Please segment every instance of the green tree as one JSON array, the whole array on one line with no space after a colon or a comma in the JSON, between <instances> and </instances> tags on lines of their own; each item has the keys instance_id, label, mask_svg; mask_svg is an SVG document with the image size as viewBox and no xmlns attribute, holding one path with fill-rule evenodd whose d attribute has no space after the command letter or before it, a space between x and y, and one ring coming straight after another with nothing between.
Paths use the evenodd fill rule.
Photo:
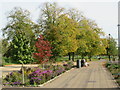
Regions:
<instances>
[{"instance_id":1,"label":"green tree","mask_svg":"<svg viewBox=\"0 0 120 90\"><path fill-rule=\"evenodd\" d=\"M34 48L35 38L37 35L37 33L40 33L39 29L39 25L35 24L30 18L30 12L26 10L24 10L21 8L16 8L16 7L8 14L10 15L6 18L8 18L8 22L5 28L2 29L4 38L5 38L3 42L3 49L5 49L4 56L11 57L12 57L13 60L18 59L14 57L14 56L19 53L15 53L13 53L18 51L13 51L18 49L14 49L16 48L11 45L13 44L9 44L12 43L17 46L21 45L21 43L25 43L27 41L23 40L22 39L24 38L21 38L20 42L18 44L16 40L16 42L13 41L15 41L14 37L15 38L19 39L19 34L23 36L21 37L24 37L30 42L28 43L26 43L33 51ZM33 56L29 53L29 54L31 57ZM22 51L20 53L23 54ZM24 49L23 52L25 52ZM8 42L8 45L5 44L7 44ZM20 48L19 46L18 48ZM11 53L13 54L10 54ZM27 62L28 64L28 61Z\"/></svg>"},{"instance_id":2,"label":"green tree","mask_svg":"<svg viewBox=\"0 0 120 90\"><path fill-rule=\"evenodd\" d=\"M10 15L6 18L8 18L8 22L5 28L2 29L3 33L3 37L4 35L5 37L8 41L12 41L14 36L17 36L17 32L19 31L23 31L28 39L31 40L30 44L33 45L34 45L34 38L37 31L38 34L39 29L39 25L35 24L30 18L30 12L28 10L24 10L21 8L16 8L16 7L8 14Z\"/></svg>"},{"instance_id":3,"label":"green tree","mask_svg":"<svg viewBox=\"0 0 120 90\"><path fill-rule=\"evenodd\" d=\"M57 18L63 13L64 9L65 8L58 7L57 3L50 3L46 2L48 3L44 3L44 5L42 9L41 8L41 12L38 22L39 20L39 24L41 28L39 29L43 32L47 30L50 29L51 29L51 25L56 25L57 27Z\"/></svg>"},{"instance_id":4,"label":"green tree","mask_svg":"<svg viewBox=\"0 0 120 90\"><path fill-rule=\"evenodd\" d=\"M28 39L27 38L24 32L20 31L22 32L19 31L15 33L18 33L16 37L15 35L14 38L11 43L10 48L11 46L9 53L10 51L9 55L10 53L10 57L12 61L12 62L19 63L21 62L19 62L20 60L24 63L29 63L33 62L32 53L33 51L30 46L30 40Z\"/></svg>"},{"instance_id":5,"label":"green tree","mask_svg":"<svg viewBox=\"0 0 120 90\"><path fill-rule=\"evenodd\" d=\"M6 53L9 49L10 44L9 44L7 39L3 39L1 40L1 44L2 52L1 53L6 56L8 56L10 56L6 54L8 53Z\"/></svg>"},{"instance_id":6,"label":"green tree","mask_svg":"<svg viewBox=\"0 0 120 90\"><path fill-rule=\"evenodd\" d=\"M0 54L2 54L2 39L0 39Z\"/></svg>"},{"instance_id":7,"label":"green tree","mask_svg":"<svg viewBox=\"0 0 120 90\"><path fill-rule=\"evenodd\" d=\"M116 55L117 57L118 52L117 54L117 44L114 38L110 37L111 38L107 38L108 42L107 53L109 56L109 60L111 55L112 57L113 55L113 60Z\"/></svg>"},{"instance_id":8,"label":"green tree","mask_svg":"<svg viewBox=\"0 0 120 90\"><path fill-rule=\"evenodd\" d=\"M8 22L5 28L2 29L3 33L3 35L5 39L3 43L3 49L7 48L5 52L4 56L11 57L11 58L13 62L17 62L18 64L19 60L21 60L25 63L29 63L32 62L33 58L32 60L32 55L31 51L36 49L34 47L35 41L35 37L36 37L38 33L40 33L39 29L39 25L35 24L30 18L30 12L26 10L24 10L21 8L16 8L16 7L8 14L10 15L6 18L8 18ZM8 44L6 47L7 42Z\"/></svg>"}]
</instances>

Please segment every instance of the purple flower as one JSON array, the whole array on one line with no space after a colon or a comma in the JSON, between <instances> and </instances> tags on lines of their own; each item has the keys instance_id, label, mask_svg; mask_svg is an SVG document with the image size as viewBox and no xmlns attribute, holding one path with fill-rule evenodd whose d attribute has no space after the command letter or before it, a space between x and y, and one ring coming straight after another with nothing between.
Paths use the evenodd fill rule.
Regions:
<instances>
[{"instance_id":1,"label":"purple flower","mask_svg":"<svg viewBox=\"0 0 120 90\"><path fill-rule=\"evenodd\" d=\"M13 82L13 84L21 84L21 82L20 82L16 81L18 82Z\"/></svg>"},{"instance_id":2,"label":"purple flower","mask_svg":"<svg viewBox=\"0 0 120 90\"><path fill-rule=\"evenodd\" d=\"M52 70L48 70L48 72L52 73Z\"/></svg>"},{"instance_id":3,"label":"purple flower","mask_svg":"<svg viewBox=\"0 0 120 90\"><path fill-rule=\"evenodd\" d=\"M30 79L34 79L41 80L41 79L37 77L33 77Z\"/></svg>"},{"instance_id":4,"label":"purple flower","mask_svg":"<svg viewBox=\"0 0 120 90\"><path fill-rule=\"evenodd\" d=\"M42 71L38 68L35 72L34 70L34 73L38 73Z\"/></svg>"},{"instance_id":5,"label":"purple flower","mask_svg":"<svg viewBox=\"0 0 120 90\"><path fill-rule=\"evenodd\" d=\"M10 74L12 77L13 73L13 72L11 72Z\"/></svg>"},{"instance_id":6,"label":"purple flower","mask_svg":"<svg viewBox=\"0 0 120 90\"><path fill-rule=\"evenodd\" d=\"M30 79L37 79L37 77L33 77Z\"/></svg>"},{"instance_id":7,"label":"purple flower","mask_svg":"<svg viewBox=\"0 0 120 90\"><path fill-rule=\"evenodd\" d=\"M47 73L47 71L43 71L42 73L45 74L43 73Z\"/></svg>"},{"instance_id":8,"label":"purple flower","mask_svg":"<svg viewBox=\"0 0 120 90\"><path fill-rule=\"evenodd\" d=\"M52 73L52 70L45 70L47 71L43 71L42 74L48 73Z\"/></svg>"}]
</instances>

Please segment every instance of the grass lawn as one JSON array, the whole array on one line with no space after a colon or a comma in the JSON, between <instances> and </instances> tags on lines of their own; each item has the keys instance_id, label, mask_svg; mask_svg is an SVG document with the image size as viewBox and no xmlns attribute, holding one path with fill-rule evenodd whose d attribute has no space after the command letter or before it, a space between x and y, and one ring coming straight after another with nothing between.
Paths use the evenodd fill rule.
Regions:
<instances>
[{"instance_id":1,"label":"grass lawn","mask_svg":"<svg viewBox=\"0 0 120 90\"><path fill-rule=\"evenodd\" d=\"M65 61L69 61L69 57L67 56L63 56L65 57L59 57L57 60L57 62ZM81 56L77 56L77 54L74 59L76 59L73 61L78 61L76 60L81 59ZM92 60L93 61L97 61L98 59L96 56L92 57L91 61ZM88 63L89 61L88 57L85 57L85 59L87 59Z\"/></svg>"},{"instance_id":2,"label":"grass lawn","mask_svg":"<svg viewBox=\"0 0 120 90\"><path fill-rule=\"evenodd\" d=\"M2 65L7 65L18 64L16 63L12 63L10 59L9 61L9 58L7 58L3 57L2 60ZM65 57L58 57L56 61L57 62L69 61L69 57L67 56L63 56ZM79 59L81 59L81 56L76 55L74 58L74 62L75 62ZM93 56L91 59L91 61L98 61L98 60L97 56ZM103 59L104 59L108 60L108 56L99 56ZM88 58L89 57L85 57L86 60L87 58L87 62L90 62ZM71 59L72 59L72 58L71 57Z\"/></svg>"}]
</instances>

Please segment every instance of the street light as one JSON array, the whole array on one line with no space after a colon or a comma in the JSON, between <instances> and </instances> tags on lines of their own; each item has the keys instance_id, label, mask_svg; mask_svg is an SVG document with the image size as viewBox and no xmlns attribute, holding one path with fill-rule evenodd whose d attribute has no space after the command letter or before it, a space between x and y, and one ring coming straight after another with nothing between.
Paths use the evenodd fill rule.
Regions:
<instances>
[{"instance_id":1,"label":"street light","mask_svg":"<svg viewBox=\"0 0 120 90\"><path fill-rule=\"evenodd\" d=\"M111 35L109 33L109 38L108 41L109 39L108 44L107 52L109 60L110 62L110 37Z\"/></svg>"},{"instance_id":2,"label":"street light","mask_svg":"<svg viewBox=\"0 0 120 90\"><path fill-rule=\"evenodd\" d=\"M118 63L120 63L120 24L118 24Z\"/></svg>"},{"instance_id":3,"label":"street light","mask_svg":"<svg viewBox=\"0 0 120 90\"><path fill-rule=\"evenodd\" d=\"M110 34L107 35L109 35L108 40L108 45L106 49L107 50L107 54L110 62Z\"/></svg>"},{"instance_id":4,"label":"street light","mask_svg":"<svg viewBox=\"0 0 120 90\"><path fill-rule=\"evenodd\" d=\"M118 63L120 63L120 0L118 3Z\"/></svg>"}]
</instances>

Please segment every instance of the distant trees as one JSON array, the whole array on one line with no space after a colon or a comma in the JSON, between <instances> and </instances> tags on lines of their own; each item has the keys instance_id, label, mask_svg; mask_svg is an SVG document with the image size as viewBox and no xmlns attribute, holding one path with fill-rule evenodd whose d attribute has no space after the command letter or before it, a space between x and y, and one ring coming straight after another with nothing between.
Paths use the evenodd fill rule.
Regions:
<instances>
[{"instance_id":1,"label":"distant trees","mask_svg":"<svg viewBox=\"0 0 120 90\"><path fill-rule=\"evenodd\" d=\"M34 23L31 19L30 17L30 13L28 10L24 10L20 8L14 8L11 12L8 17L8 23L5 28L2 29L5 39L3 40L4 56L10 57L14 60L13 61L17 60L17 61L21 60L25 63L29 63L33 61L33 57L31 56L34 56L34 58L39 59L40 63L47 61L51 54L54 56L50 57L55 60L60 56L69 55L69 59L72 59L70 58L71 54L73 56L72 60L74 60L74 54L80 55L83 59L86 55L87 56L91 59L91 57L95 55L106 54L107 40L103 38L101 38L101 35L105 35L101 28L99 28L97 24L93 21L89 19L88 19L80 12L75 9L70 9L65 11L65 8L57 7L59 6L55 3L44 3L44 7L41 9L40 16L38 20L38 23ZM111 55L116 51L114 47L115 43L113 39L112 42L110 46L113 53L109 55ZM44 36L37 37L41 34ZM47 46L49 48L47 53L47 48L46 50ZM51 50L49 47L50 45L52 48ZM45 56L46 55L47 55L49 56ZM48 54L49 51L49 55Z\"/></svg>"}]
</instances>

